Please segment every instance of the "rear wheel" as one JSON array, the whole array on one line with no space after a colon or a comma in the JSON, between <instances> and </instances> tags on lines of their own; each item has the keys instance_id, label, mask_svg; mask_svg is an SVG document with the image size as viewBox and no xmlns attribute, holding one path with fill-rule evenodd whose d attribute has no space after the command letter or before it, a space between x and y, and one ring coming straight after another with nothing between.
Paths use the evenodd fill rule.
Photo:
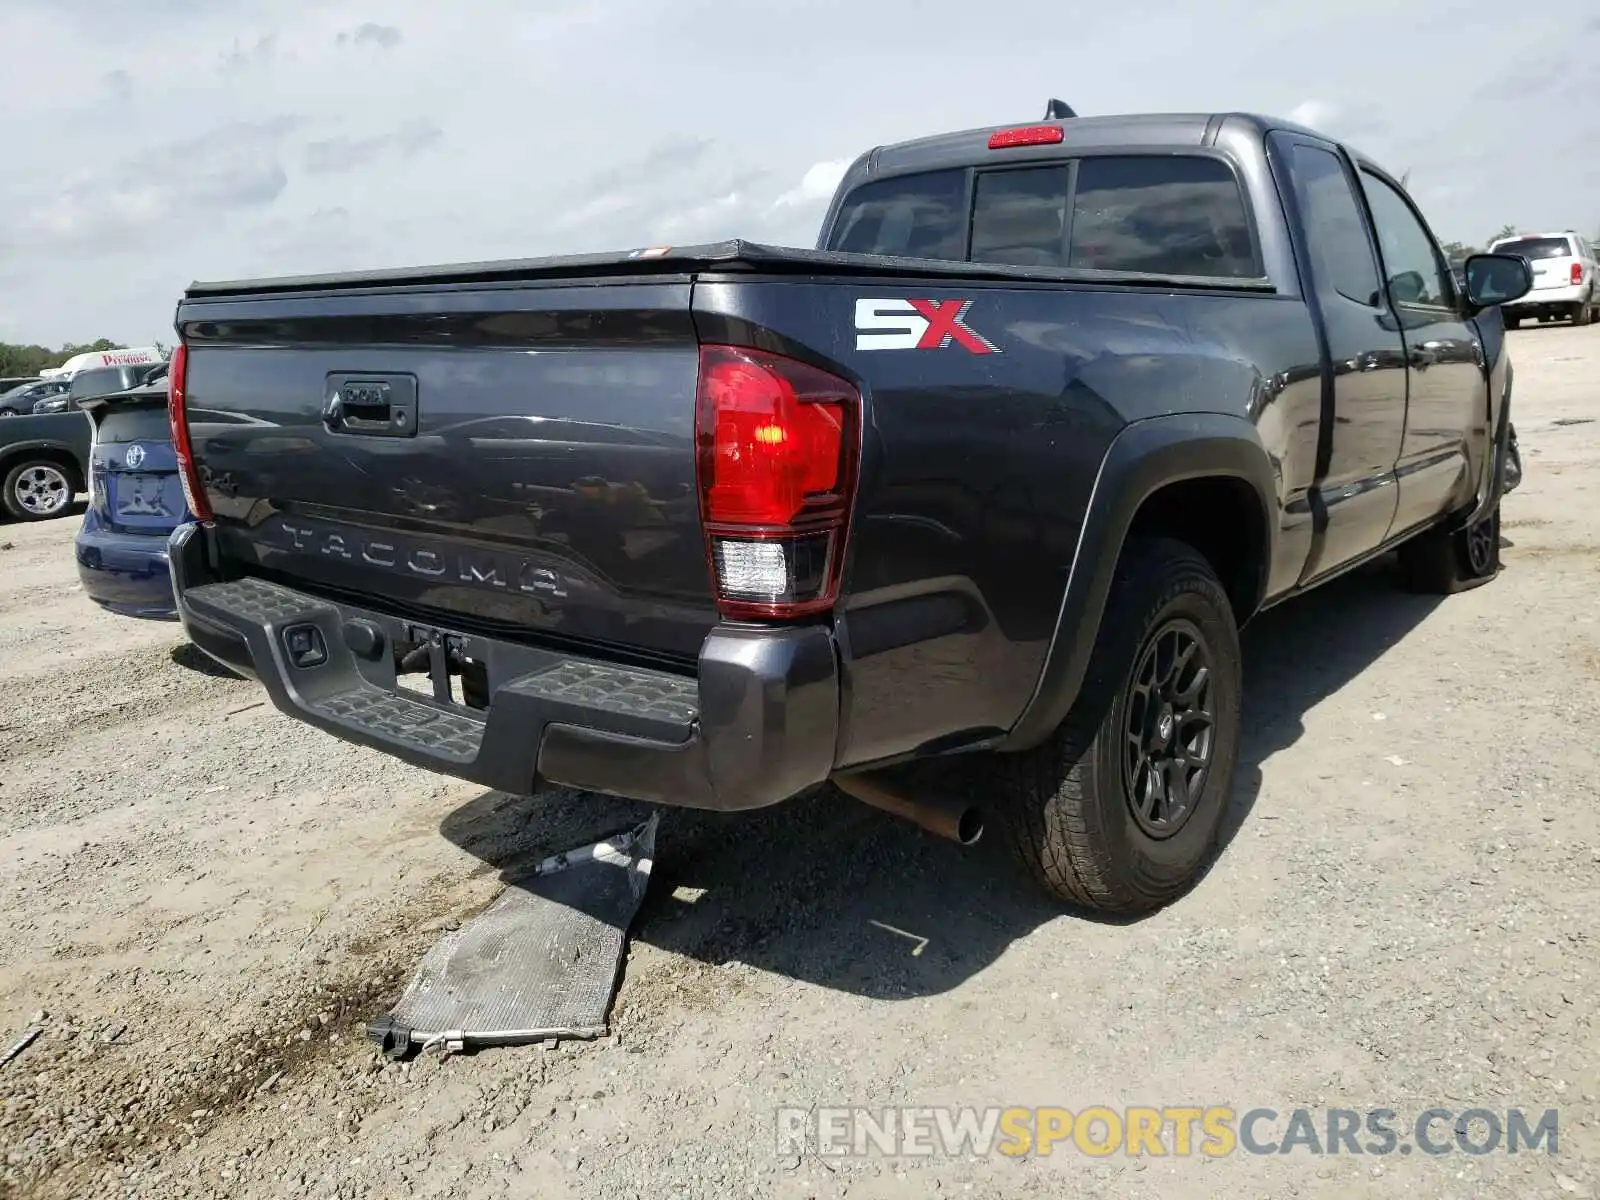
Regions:
<instances>
[{"instance_id":1,"label":"rear wheel","mask_svg":"<svg viewBox=\"0 0 1600 1200\"><path fill-rule=\"evenodd\" d=\"M1215 843L1230 795L1239 742L1241 678L1238 633L1230 602L1209 562L1185 543L1163 538L1130 540L1120 561L1082 690L1066 719L1048 741L1029 751L1001 756L999 822L1025 870L1057 898L1108 912L1139 913L1162 907L1194 886Z\"/></svg>"},{"instance_id":2,"label":"rear wheel","mask_svg":"<svg viewBox=\"0 0 1600 1200\"><path fill-rule=\"evenodd\" d=\"M1573 312L1572 323L1576 326L1584 326L1589 324L1591 316L1591 306L1587 300L1578 304Z\"/></svg>"},{"instance_id":3,"label":"rear wheel","mask_svg":"<svg viewBox=\"0 0 1600 1200\"><path fill-rule=\"evenodd\" d=\"M60 516L69 508L74 496L74 489L64 468L58 463L48 460L24 460L7 470L0 495L0 503L12 518L24 521L46 520Z\"/></svg>"}]
</instances>

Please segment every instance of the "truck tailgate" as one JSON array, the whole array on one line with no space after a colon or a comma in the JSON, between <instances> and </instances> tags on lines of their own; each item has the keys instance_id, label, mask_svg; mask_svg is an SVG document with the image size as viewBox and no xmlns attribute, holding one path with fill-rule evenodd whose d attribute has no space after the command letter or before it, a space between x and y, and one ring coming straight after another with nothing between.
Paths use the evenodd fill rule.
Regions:
<instances>
[{"instance_id":1,"label":"truck tailgate","mask_svg":"<svg viewBox=\"0 0 1600 1200\"><path fill-rule=\"evenodd\" d=\"M188 415L195 462L214 511L218 550L246 573L283 579L443 624L610 644L650 657L692 661L715 617L695 487L694 421L698 354L687 279L470 287L442 284L189 299L178 321L188 352Z\"/></svg>"}]
</instances>

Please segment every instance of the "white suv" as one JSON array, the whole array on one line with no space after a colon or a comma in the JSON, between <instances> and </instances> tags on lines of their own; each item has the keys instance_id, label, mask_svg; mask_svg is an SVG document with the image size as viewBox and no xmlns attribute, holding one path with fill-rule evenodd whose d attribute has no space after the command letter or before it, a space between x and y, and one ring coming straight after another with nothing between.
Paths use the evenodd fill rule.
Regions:
<instances>
[{"instance_id":1,"label":"white suv","mask_svg":"<svg viewBox=\"0 0 1600 1200\"><path fill-rule=\"evenodd\" d=\"M1570 319L1574 325L1584 325L1600 313L1600 284L1594 247L1581 235L1570 230L1548 234L1523 234L1497 241L1489 247L1489 252L1521 255L1531 264L1534 277L1533 289L1522 298L1502 307L1507 328L1517 328L1522 318L1536 317L1540 320Z\"/></svg>"}]
</instances>

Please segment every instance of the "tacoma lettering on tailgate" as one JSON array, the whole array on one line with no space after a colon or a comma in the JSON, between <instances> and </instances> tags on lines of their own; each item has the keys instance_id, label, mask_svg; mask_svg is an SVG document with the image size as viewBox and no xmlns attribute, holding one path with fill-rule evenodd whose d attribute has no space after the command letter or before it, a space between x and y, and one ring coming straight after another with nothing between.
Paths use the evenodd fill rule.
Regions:
<instances>
[{"instance_id":1,"label":"tacoma lettering on tailgate","mask_svg":"<svg viewBox=\"0 0 1600 1200\"><path fill-rule=\"evenodd\" d=\"M568 596L570 581L556 571L524 557L482 550L436 549L394 533L375 535L352 530L279 522L284 540L290 550L360 563L373 568L433 581L470 584L558 599Z\"/></svg>"}]
</instances>

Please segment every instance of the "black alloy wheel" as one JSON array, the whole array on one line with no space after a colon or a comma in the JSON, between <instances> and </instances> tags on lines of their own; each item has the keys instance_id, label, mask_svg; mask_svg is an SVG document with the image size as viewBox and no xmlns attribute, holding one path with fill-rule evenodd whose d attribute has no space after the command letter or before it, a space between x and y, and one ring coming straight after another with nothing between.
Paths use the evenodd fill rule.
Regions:
<instances>
[{"instance_id":1,"label":"black alloy wheel","mask_svg":"<svg viewBox=\"0 0 1600 1200\"><path fill-rule=\"evenodd\" d=\"M1215 720L1212 708L1212 654L1200 630L1190 621L1175 618L1158 629L1148 640L1132 674L1125 709L1125 744L1123 780L1132 815L1142 831L1155 840L1167 839L1185 825L1204 789L1211 764Z\"/></svg>"},{"instance_id":2,"label":"black alloy wheel","mask_svg":"<svg viewBox=\"0 0 1600 1200\"><path fill-rule=\"evenodd\" d=\"M1497 506L1491 514L1469 527L1466 533L1465 546L1468 563L1472 576L1486 576L1494 569L1499 533L1499 510Z\"/></svg>"}]
</instances>

